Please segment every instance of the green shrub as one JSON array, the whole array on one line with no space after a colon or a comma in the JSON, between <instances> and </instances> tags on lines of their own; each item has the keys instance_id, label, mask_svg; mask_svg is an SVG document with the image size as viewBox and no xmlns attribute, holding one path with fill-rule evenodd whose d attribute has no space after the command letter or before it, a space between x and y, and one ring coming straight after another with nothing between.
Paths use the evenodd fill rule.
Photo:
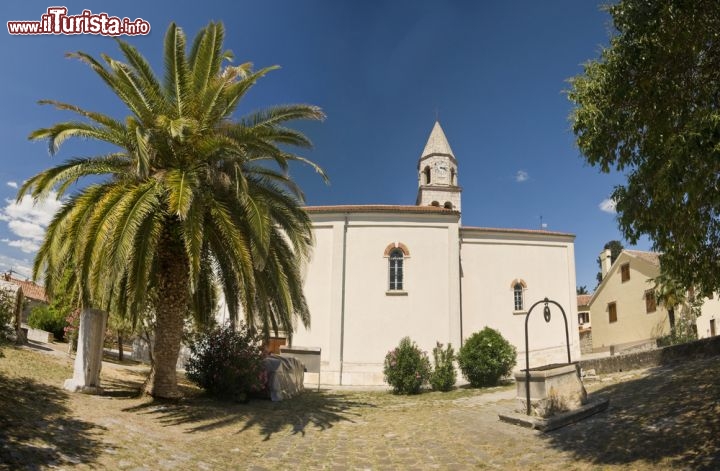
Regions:
<instances>
[{"instance_id":1,"label":"green shrub","mask_svg":"<svg viewBox=\"0 0 720 471\"><path fill-rule=\"evenodd\" d=\"M64 330L66 325L65 316L60 312L47 305L39 305L32 308L31 312L28 318L28 325L33 328L40 329L52 333L56 340L62 340L64 336Z\"/></svg>"},{"instance_id":2,"label":"green shrub","mask_svg":"<svg viewBox=\"0 0 720 471\"><path fill-rule=\"evenodd\" d=\"M11 340L14 335L14 329L12 325L14 319L16 297L13 294L7 291L0 289L0 341L6 341Z\"/></svg>"},{"instance_id":3,"label":"green shrub","mask_svg":"<svg viewBox=\"0 0 720 471\"><path fill-rule=\"evenodd\" d=\"M263 365L265 356L261 336L250 333L247 327L243 325L234 330L228 324L195 335L189 344L190 356L185 365L186 377L215 397L238 401L245 401L249 394L264 391L267 385L267 375Z\"/></svg>"},{"instance_id":4,"label":"green shrub","mask_svg":"<svg viewBox=\"0 0 720 471\"><path fill-rule=\"evenodd\" d=\"M408 337L404 337L394 350L389 351L385 357L384 368L385 381L393 388L393 393L398 394L417 394L425 383L426 384L430 376L430 363L426 353L418 348L416 344Z\"/></svg>"},{"instance_id":5,"label":"green shrub","mask_svg":"<svg viewBox=\"0 0 720 471\"><path fill-rule=\"evenodd\" d=\"M434 368L430 376L430 383L433 390L444 391L449 391L453 389L456 381L456 371L453 364L456 357L454 350L450 343L444 350L442 344L438 342L433 351Z\"/></svg>"},{"instance_id":6,"label":"green shrub","mask_svg":"<svg viewBox=\"0 0 720 471\"><path fill-rule=\"evenodd\" d=\"M464 344L459 351L458 362L463 374L473 387L491 386L497 384L499 379L510 374L516 363L516 350L498 331L486 326L482 331L474 333Z\"/></svg>"}]
</instances>

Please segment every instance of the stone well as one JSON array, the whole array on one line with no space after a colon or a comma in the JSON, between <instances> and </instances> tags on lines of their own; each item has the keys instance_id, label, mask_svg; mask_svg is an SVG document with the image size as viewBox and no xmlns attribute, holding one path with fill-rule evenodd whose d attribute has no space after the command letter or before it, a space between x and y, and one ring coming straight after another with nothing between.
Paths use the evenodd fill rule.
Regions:
<instances>
[{"instance_id":1,"label":"stone well","mask_svg":"<svg viewBox=\"0 0 720 471\"><path fill-rule=\"evenodd\" d=\"M581 408L587 401L587 393L581 380L578 363L552 364L529 369L531 415L544 418L563 412L570 411ZM520 401L522 406L521 412L525 413L527 409L526 388L527 373L523 370L514 374L517 386L517 397Z\"/></svg>"}]
</instances>

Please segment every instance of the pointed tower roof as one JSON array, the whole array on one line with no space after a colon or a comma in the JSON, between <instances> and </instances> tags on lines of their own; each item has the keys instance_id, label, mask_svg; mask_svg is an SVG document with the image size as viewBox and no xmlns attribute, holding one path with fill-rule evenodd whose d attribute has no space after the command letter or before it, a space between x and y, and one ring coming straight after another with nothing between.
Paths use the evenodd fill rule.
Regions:
<instances>
[{"instance_id":1,"label":"pointed tower roof","mask_svg":"<svg viewBox=\"0 0 720 471\"><path fill-rule=\"evenodd\" d=\"M451 149L444 132L438 121L436 121L420 158L434 154L450 155L454 160L455 157Z\"/></svg>"}]
</instances>

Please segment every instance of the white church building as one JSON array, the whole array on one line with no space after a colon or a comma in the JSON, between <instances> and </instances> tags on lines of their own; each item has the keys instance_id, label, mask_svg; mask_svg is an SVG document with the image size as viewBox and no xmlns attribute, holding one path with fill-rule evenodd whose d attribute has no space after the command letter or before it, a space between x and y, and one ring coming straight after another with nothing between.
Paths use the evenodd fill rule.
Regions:
<instances>
[{"instance_id":1,"label":"white church building","mask_svg":"<svg viewBox=\"0 0 720 471\"><path fill-rule=\"evenodd\" d=\"M436 122L418 162L418 193L415 205L355 205L306 207L313 223L315 247L304 274L305 292L311 315L311 328L299 326L291 341L294 347L319 347L321 351L321 383L331 385L383 385L383 363L386 353L397 345L402 337L408 336L430 355L436 342L451 343L458 350L464 339L487 326L497 329L518 349L518 369L525 367L525 314L533 303L547 297L563 306L567 316L572 360L578 360L580 355L577 320L574 250L574 235L548 231L461 226L461 189L459 182L458 162L440 125ZM551 305L552 321L544 322L541 306L533 311L529 325L531 366L567 361L564 325L560 310ZM306 374L307 383L312 383L316 376Z\"/></svg>"}]
</instances>

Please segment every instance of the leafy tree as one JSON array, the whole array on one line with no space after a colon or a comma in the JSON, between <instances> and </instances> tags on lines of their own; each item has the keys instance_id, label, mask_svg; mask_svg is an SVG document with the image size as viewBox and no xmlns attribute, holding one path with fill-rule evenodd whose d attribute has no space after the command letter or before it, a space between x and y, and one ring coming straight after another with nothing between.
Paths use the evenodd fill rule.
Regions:
<instances>
[{"instance_id":1,"label":"leafy tree","mask_svg":"<svg viewBox=\"0 0 720 471\"><path fill-rule=\"evenodd\" d=\"M579 295L584 295L588 294L587 286L585 285L580 286L576 287L576 294Z\"/></svg>"},{"instance_id":2,"label":"leafy tree","mask_svg":"<svg viewBox=\"0 0 720 471\"><path fill-rule=\"evenodd\" d=\"M613 168L627 174L627 182L615 188L612 196L616 203L619 225L625 239L634 244L644 234L653 241L654 250L662 252L663 269L685 286L697 286L705 293L720 286L720 195L718 179L720 170L720 2L709 0L680 2L672 0L622 0L608 8L616 31L597 59L586 63L582 74L571 79L569 97L576 105L571 117L578 145L587 162L607 173Z\"/></svg>"},{"instance_id":3,"label":"leafy tree","mask_svg":"<svg viewBox=\"0 0 720 471\"><path fill-rule=\"evenodd\" d=\"M604 245L603 250L611 250L611 259L610 264L612 265L624 248L621 242L617 240L611 240ZM602 266L600 257L596 259L599 269L596 277L598 285L602 280Z\"/></svg>"},{"instance_id":4,"label":"leafy tree","mask_svg":"<svg viewBox=\"0 0 720 471\"><path fill-rule=\"evenodd\" d=\"M302 208L303 194L287 173L289 161L309 163L324 177L321 168L286 149L295 146L307 148L312 143L301 133L284 125L298 119L321 120L324 116L318 107L300 104L271 107L237 118L232 117L242 99L256 82L276 67L253 70L251 64L225 65L233 53L223 50L224 26L212 22L200 31L188 53L184 32L173 23L166 32L164 48L165 78L159 80L144 57L132 45L118 40L125 62L103 55L101 61L81 51L70 55L88 65L130 111L123 120L56 101L41 101L80 115L84 120L59 123L33 132L29 138L47 140L52 155L67 138L86 138L109 144L116 150L104 155L71 159L30 178L18 191L18 200L28 193L39 199L54 189L62 196L78 178L92 176L92 183L71 195L52 220L34 264L35 277L42 272L51 293L68 263L73 265L81 305L95 307L133 319L146 308L149 293L156 290L153 364L144 391L158 397L177 397L176 365L185 320L193 311L200 318L210 315L213 286L220 285L233 319L243 310L248 325L267 336L271 330L293 332L292 320L297 316L306 327L310 320L299 269L310 250L312 239L310 219Z\"/></svg>"},{"instance_id":5,"label":"leafy tree","mask_svg":"<svg viewBox=\"0 0 720 471\"><path fill-rule=\"evenodd\" d=\"M653 280L656 302L667 309L670 320L671 332L662 339L660 343L667 344L674 344L683 343L697 339L696 320L700 315L703 302L701 296L696 296L694 288L689 289L680 282L665 273L661 274Z\"/></svg>"}]
</instances>

